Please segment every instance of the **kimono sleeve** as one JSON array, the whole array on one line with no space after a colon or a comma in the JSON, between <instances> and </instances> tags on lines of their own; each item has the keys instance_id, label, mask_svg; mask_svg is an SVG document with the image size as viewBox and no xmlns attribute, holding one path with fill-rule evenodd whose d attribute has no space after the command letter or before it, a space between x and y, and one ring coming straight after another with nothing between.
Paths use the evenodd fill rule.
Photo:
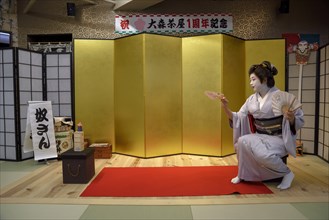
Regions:
<instances>
[{"instance_id":1,"label":"kimono sleeve","mask_svg":"<svg viewBox=\"0 0 329 220\"><path fill-rule=\"evenodd\" d=\"M247 109L248 103L249 98L240 109L239 112L232 112L233 116L233 120L231 122L231 126L233 129L233 141L235 148L239 138L240 137L244 135L249 134L251 133L248 115L248 107Z\"/></svg>"},{"instance_id":2,"label":"kimono sleeve","mask_svg":"<svg viewBox=\"0 0 329 220\"><path fill-rule=\"evenodd\" d=\"M282 135L285 146L286 149L288 153L294 157L296 157L296 144L297 132L294 134L295 133L291 131L291 128L288 120L284 118L283 122L282 131ZM300 109L298 109L295 113L295 131L297 131L300 129L301 129L304 124L303 111Z\"/></svg>"}]
</instances>

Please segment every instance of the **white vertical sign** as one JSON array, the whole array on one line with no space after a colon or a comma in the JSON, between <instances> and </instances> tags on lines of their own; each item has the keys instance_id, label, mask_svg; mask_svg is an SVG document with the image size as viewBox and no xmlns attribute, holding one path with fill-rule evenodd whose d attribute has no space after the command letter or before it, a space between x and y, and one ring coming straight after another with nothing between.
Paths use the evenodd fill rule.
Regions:
<instances>
[{"instance_id":1,"label":"white vertical sign","mask_svg":"<svg viewBox=\"0 0 329 220\"><path fill-rule=\"evenodd\" d=\"M34 159L39 160L58 157L56 145L54 126L52 108L50 101L45 101L41 102L29 102L27 124L24 146L24 152L31 151L31 143L30 136L32 132L32 143L34 154Z\"/></svg>"}]
</instances>

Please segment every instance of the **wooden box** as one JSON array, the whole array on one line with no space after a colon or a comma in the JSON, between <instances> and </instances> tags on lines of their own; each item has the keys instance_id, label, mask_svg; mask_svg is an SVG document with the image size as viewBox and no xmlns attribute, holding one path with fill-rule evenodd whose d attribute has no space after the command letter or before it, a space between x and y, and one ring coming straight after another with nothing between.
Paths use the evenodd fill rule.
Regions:
<instances>
[{"instance_id":1,"label":"wooden box","mask_svg":"<svg viewBox=\"0 0 329 220\"><path fill-rule=\"evenodd\" d=\"M64 183L88 183L92 178L95 174L94 153L94 149L90 148L86 148L85 150L81 151L75 151L71 149L65 152L61 155L62 160L63 182Z\"/></svg>"},{"instance_id":2,"label":"wooden box","mask_svg":"<svg viewBox=\"0 0 329 220\"><path fill-rule=\"evenodd\" d=\"M104 144L97 145L99 144L93 144L88 148L92 148L95 149L94 158L97 159L107 159L111 158L112 154L112 145L110 144L102 145Z\"/></svg>"}]
</instances>

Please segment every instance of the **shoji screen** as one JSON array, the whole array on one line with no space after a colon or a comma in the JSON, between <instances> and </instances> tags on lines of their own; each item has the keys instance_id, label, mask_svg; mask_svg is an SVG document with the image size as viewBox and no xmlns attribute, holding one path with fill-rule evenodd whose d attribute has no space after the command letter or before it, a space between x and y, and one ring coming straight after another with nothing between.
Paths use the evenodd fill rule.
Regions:
<instances>
[{"instance_id":1,"label":"shoji screen","mask_svg":"<svg viewBox=\"0 0 329 220\"><path fill-rule=\"evenodd\" d=\"M16 103L20 110L17 116L17 120L19 121L19 126L16 132L20 132L20 141L22 148L25 134L27 113L28 101L43 101L43 89L42 58L42 53L34 52L26 50L21 49L17 49L17 68L18 84L16 90L18 93L19 97ZM21 151L21 159L29 158L33 156L33 152L25 153L18 148L16 149Z\"/></svg>"},{"instance_id":2,"label":"shoji screen","mask_svg":"<svg viewBox=\"0 0 329 220\"><path fill-rule=\"evenodd\" d=\"M318 146L318 150L317 154L319 156L327 161L329 160L329 45L325 45L327 46L320 48L320 75L319 79L320 83L319 96L319 131Z\"/></svg>"},{"instance_id":3,"label":"shoji screen","mask_svg":"<svg viewBox=\"0 0 329 220\"><path fill-rule=\"evenodd\" d=\"M26 126L26 122L28 101L32 101L43 100L42 63L42 55L41 53L15 48L13 48L0 50L0 85L1 83L0 92L0 159L11 160L20 160L32 157L33 152L25 153L20 149L22 149Z\"/></svg>"},{"instance_id":4,"label":"shoji screen","mask_svg":"<svg viewBox=\"0 0 329 220\"><path fill-rule=\"evenodd\" d=\"M45 54L46 60L46 92L46 100L52 101L52 105L53 111L54 116L61 116L72 117L72 82L71 59L71 53L62 53L58 54Z\"/></svg>"},{"instance_id":5,"label":"shoji screen","mask_svg":"<svg viewBox=\"0 0 329 220\"><path fill-rule=\"evenodd\" d=\"M0 159L17 160L16 147L17 143L16 136L16 132L15 125L16 127L15 106L15 81L14 64L15 60L14 57L15 52L14 49L1 49L0 52Z\"/></svg>"},{"instance_id":6,"label":"shoji screen","mask_svg":"<svg viewBox=\"0 0 329 220\"><path fill-rule=\"evenodd\" d=\"M316 63L317 51L312 52L306 65L302 66L302 87L301 100L305 123L303 128L301 130L297 139L303 142L303 152L314 154L315 152L315 132L316 100L316 73L317 65ZM298 97L299 77L300 66L296 64L296 56L294 52L289 55L289 91Z\"/></svg>"}]
</instances>

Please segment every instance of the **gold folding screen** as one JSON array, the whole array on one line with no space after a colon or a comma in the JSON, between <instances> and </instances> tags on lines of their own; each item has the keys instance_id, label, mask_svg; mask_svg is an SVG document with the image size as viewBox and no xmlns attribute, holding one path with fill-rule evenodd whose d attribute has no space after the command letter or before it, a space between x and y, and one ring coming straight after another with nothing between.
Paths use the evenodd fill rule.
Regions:
<instances>
[{"instance_id":1,"label":"gold folding screen","mask_svg":"<svg viewBox=\"0 0 329 220\"><path fill-rule=\"evenodd\" d=\"M96 142L106 142L113 143L114 131L114 119L113 86L114 46L114 41L110 40L74 40L74 61L75 109L75 126L78 122L82 122L85 133L85 137L89 139L91 143Z\"/></svg>"},{"instance_id":2,"label":"gold folding screen","mask_svg":"<svg viewBox=\"0 0 329 220\"><path fill-rule=\"evenodd\" d=\"M114 81L114 97L115 103L114 107L115 117L115 151L122 153L141 157L145 157L145 124L144 85L144 35L134 35L136 36L127 37L115 40L115 63L114 68L115 72Z\"/></svg>"},{"instance_id":3,"label":"gold folding screen","mask_svg":"<svg viewBox=\"0 0 329 220\"><path fill-rule=\"evenodd\" d=\"M181 62L182 57L181 54L182 47L180 38L174 37L155 35L144 35L145 39L144 70L144 86L145 108L145 149L146 157L151 157L172 154L182 153L182 94L182 76L181 71L182 67Z\"/></svg>"},{"instance_id":4,"label":"gold folding screen","mask_svg":"<svg viewBox=\"0 0 329 220\"><path fill-rule=\"evenodd\" d=\"M245 95L246 98L252 94L253 92L251 88L248 83L249 83L249 76L247 73L251 65L260 63L265 60L269 61L274 65L275 65L278 70L278 75L274 76L275 82L275 86L282 90L285 90L285 39L272 39L270 40L257 40L245 41L245 52L246 56L245 61L245 80L248 85L246 88Z\"/></svg>"},{"instance_id":5,"label":"gold folding screen","mask_svg":"<svg viewBox=\"0 0 329 220\"><path fill-rule=\"evenodd\" d=\"M156 35L145 35L143 34L116 40L115 45L115 75L114 82L115 91L114 95L115 99L115 136L116 141L115 146L116 152L143 157L151 157L164 155L181 153L181 80L181 38L167 37Z\"/></svg>"},{"instance_id":6,"label":"gold folding screen","mask_svg":"<svg viewBox=\"0 0 329 220\"><path fill-rule=\"evenodd\" d=\"M229 106L232 111L238 111L244 102L245 100L243 95L245 87L245 82L244 77L246 73L244 67L245 57L245 53L244 40L239 39L223 35L223 58L223 66L222 64L223 71L221 79L221 92L226 96L229 101ZM221 140L221 149L222 147L221 155L228 155L234 153L233 141L233 133L226 115L222 110L220 123L222 139Z\"/></svg>"},{"instance_id":7,"label":"gold folding screen","mask_svg":"<svg viewBox=\"0 0 329 220\"><path fill-rule=\"evenodd\" d=\"M183 152L193 154L216 155L221 155L221 143L220 106L218 101L211 100L205 96L204 92L208 90L221 92L222 60L222 35L209 35L207 36L190 37L182 39L183 45L182 55L183 59L183 71L182 69L183 80Z\"/></svg>"},{"instance_id":8,"label":"gold folding screen","mask_svg":"<svg viewBox=\"0 0 329 220\"><path fill-rule=\"evenodd\" d=\"M208 99L204 94L205 89L224 93L230 102L230 106L233 111L238 111L246 97L250 95L249 80L247 72L250 65L265 60L269 60L275 64L281 74L275 78L279 88L284 89L284 40L247 41L226 35L218 34L182 38L149 34L140 34L113 40L75 40L74 50L75 72L75 109L76 118L75 123L82 121L85 127L85 134L93 142L107 141L113 144L113 150L118 153L141 157L151 157L183 153L217 156L223 156L235 153L232 141L232 132L225 114L220 107L220 102Z\"/></svg>"}]
</instances>

